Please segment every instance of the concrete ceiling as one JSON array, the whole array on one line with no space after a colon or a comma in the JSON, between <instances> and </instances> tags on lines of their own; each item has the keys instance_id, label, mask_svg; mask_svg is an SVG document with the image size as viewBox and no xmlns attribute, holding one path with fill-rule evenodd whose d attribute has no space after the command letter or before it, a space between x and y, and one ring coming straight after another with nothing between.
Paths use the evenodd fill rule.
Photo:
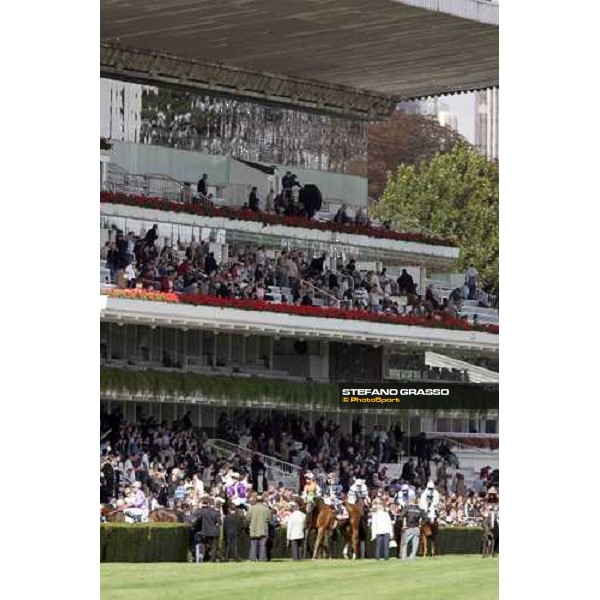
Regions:
<instances>
[{"instance_id":1,"label":"concrete ceiling","mask_svg":"<svg viewBox=\"0 0 600 600\"><path fill-rule=\"evenodd\" d=\"M101 0L101 40L127 48L163 52L174 56L260 72L362 89L404 99L498 86L498 26L411 6L390 0Z\"/></svg>"}]
</instances>

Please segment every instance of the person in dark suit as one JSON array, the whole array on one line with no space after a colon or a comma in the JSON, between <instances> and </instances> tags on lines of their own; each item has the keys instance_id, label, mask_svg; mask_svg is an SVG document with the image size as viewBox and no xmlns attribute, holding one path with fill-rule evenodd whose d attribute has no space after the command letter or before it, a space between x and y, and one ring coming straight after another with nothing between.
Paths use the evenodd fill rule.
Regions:
<instances>
[{"instance_id":1,"label":"person in dark suit","mask_svg":"<svg viewBox=\"0 0 600 600\"><path fill-rule=\"evenodd\" d=\"M233 558L235 561L239 561L239 542L241 534L245 526L245 522L243 516L243 511L230 503L229 506L229 512L223 517L223 525L225 545L225 560L228 561Z\"/></svg>"},{"instance_id":2,"label":"person in dark suit","mask_svg":"<svg viewBox=\"0 0 600 600\"><path fill-rule=\"evenodd\" d=\"M249 209L254 212L259 212L259 198L257 192L257 187L252 187L252 189L249 196L248 205Z\"/></svg>"},{"instance_id":3,"label":"person in dark suit","mask_svg":"<svg viewBox=\"0 0 600 600\"><path fill-rule=\"evenodd\" d=\"M146 233L145 240L147 243L154 244L155 242L158 238L158 225L154 224L152 228Z\"/></svg>"},{"instance_id":4,"label":"person in dark suit","mask_svg":"<svg viewBox=\"0 0 600 600\"><path fill-rule=\"evenodd\" d=\"M210 252L208 257L206 258L205 265L205 270L208 275L212 273L217 270L217 264L216 260L214 256L214 252Z\"/></svg>"},{"instance_id":5,"label":"person in dark suit","mask_svg":"<svg viewBox=\"0 0 600 600\"><path fill-rule=\"evenodd\" d=\"M208 178L207 174L203 174L202 178L198 181L197 190L200 195L204 197L208 196L207 195Z\"/></svg>"},{"instance_id":6,"label":"person in dark suit","mask_svg":"<svg viewBox=\"0 0 600 600\"><path fill-rule=\"evenodd\" d=\"M412 275L409 274L406 269L402 269L401 274L397 281L399 293L401 294L416 294L416 289Z\"/></svg>"},{"instance_id":7,"label":"person in dark suit","mask_svg":"<svg viewBox=\"0 0 600 600\"><path fill-rule=\"evenodd\" d=\"M202 507L199 512L198 518L196 522L196 529L199 533L201 538L201 554L199 562L205 562L207 554L212 562L216 562L218 557L218 545L221 523L221 515L214 507L214 500L211 498L202 498Z\"/></svg>"}]
</instances>

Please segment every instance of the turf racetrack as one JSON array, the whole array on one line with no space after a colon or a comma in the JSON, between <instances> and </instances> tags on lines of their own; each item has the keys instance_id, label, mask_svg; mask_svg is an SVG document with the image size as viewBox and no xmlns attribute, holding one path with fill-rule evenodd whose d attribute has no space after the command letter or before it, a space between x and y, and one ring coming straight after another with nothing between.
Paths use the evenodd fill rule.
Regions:
<instances>
[{"instance_id":1,"label":"turf racetrack","mask_svg":"<svg viewBox=\"0 0 600 600\"><path fill-rule=\"evenodd\" d=\"M101 563L101 600L228 600L239 598L246 600L382 599L433 600L497 600L499 596L499 563L497 558L482 558L478 555L449 555L433 559L417 559L405 563L394 558L387 561L363 560L308 560L297 563L282 559L271 563L219 563L215 564L153 563Z\"/></svg>"}]
</instances>

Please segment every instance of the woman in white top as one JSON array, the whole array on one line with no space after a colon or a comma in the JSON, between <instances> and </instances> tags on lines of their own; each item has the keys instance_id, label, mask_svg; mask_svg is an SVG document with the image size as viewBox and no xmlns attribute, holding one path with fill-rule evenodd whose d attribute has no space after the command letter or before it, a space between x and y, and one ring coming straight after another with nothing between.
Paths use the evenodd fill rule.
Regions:
<instances>
[{"instance_id":1,"label":"woman in white top","mask_svg":"<svg viewBox=\"0 0 600 600\"><path fill-rule=\"evenodd\" d=\"M387 560L389 557L389 547L390 539L393 535L393 528L391 519L389 513L383 509L381 502L378 502L373 505L374 510L371 519L372 540L376 540L376 559L379 560L383 559Z\"/></svg>"}]
</instances>

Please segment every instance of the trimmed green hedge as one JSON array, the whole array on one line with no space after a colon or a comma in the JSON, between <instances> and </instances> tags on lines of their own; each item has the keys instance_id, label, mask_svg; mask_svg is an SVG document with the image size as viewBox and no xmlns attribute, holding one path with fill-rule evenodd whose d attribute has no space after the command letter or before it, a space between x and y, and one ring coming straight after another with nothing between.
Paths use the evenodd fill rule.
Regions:
<instances>
[{"instance_id":1,"label":"trimmed green hedge","mask_svg":"<svg viewBox=\"0 0 600 600\"><path fill-rule=\"evenodd\" d=\"M101 562L185 562L188 558L189 536L189 526L182 524L131 524L113 523L101 525L100 546ZM439 531L439 554L477 554L481 552L482 529L478 528L446 528ZM290 551L286 546L286 528L278 528L272 554L273 558L290 558ZM343 542L340 534L336 532L336 538L331 545L334 558L342 558ZM241 558L247 558L249 551L249 537L243 533L240 543ZM369 539L367 543L367 557L374 557L373 545ZM220 556L224 555L224 545L221 539ZM395 556L395 550L391 548L391 555Z\"/></svg>"},{"instance_id":2,"label":"trimmed green hedge","mask_svg":"<svg viewBox=\"0 0 600 600\"><path fill-rule=\"evenodd\" d=\"M101 525L100 536L100 562L186 562L189 532L187 525L165 523L143 524L134 524L113 523Z\"/></svg>"}]
</instances>

